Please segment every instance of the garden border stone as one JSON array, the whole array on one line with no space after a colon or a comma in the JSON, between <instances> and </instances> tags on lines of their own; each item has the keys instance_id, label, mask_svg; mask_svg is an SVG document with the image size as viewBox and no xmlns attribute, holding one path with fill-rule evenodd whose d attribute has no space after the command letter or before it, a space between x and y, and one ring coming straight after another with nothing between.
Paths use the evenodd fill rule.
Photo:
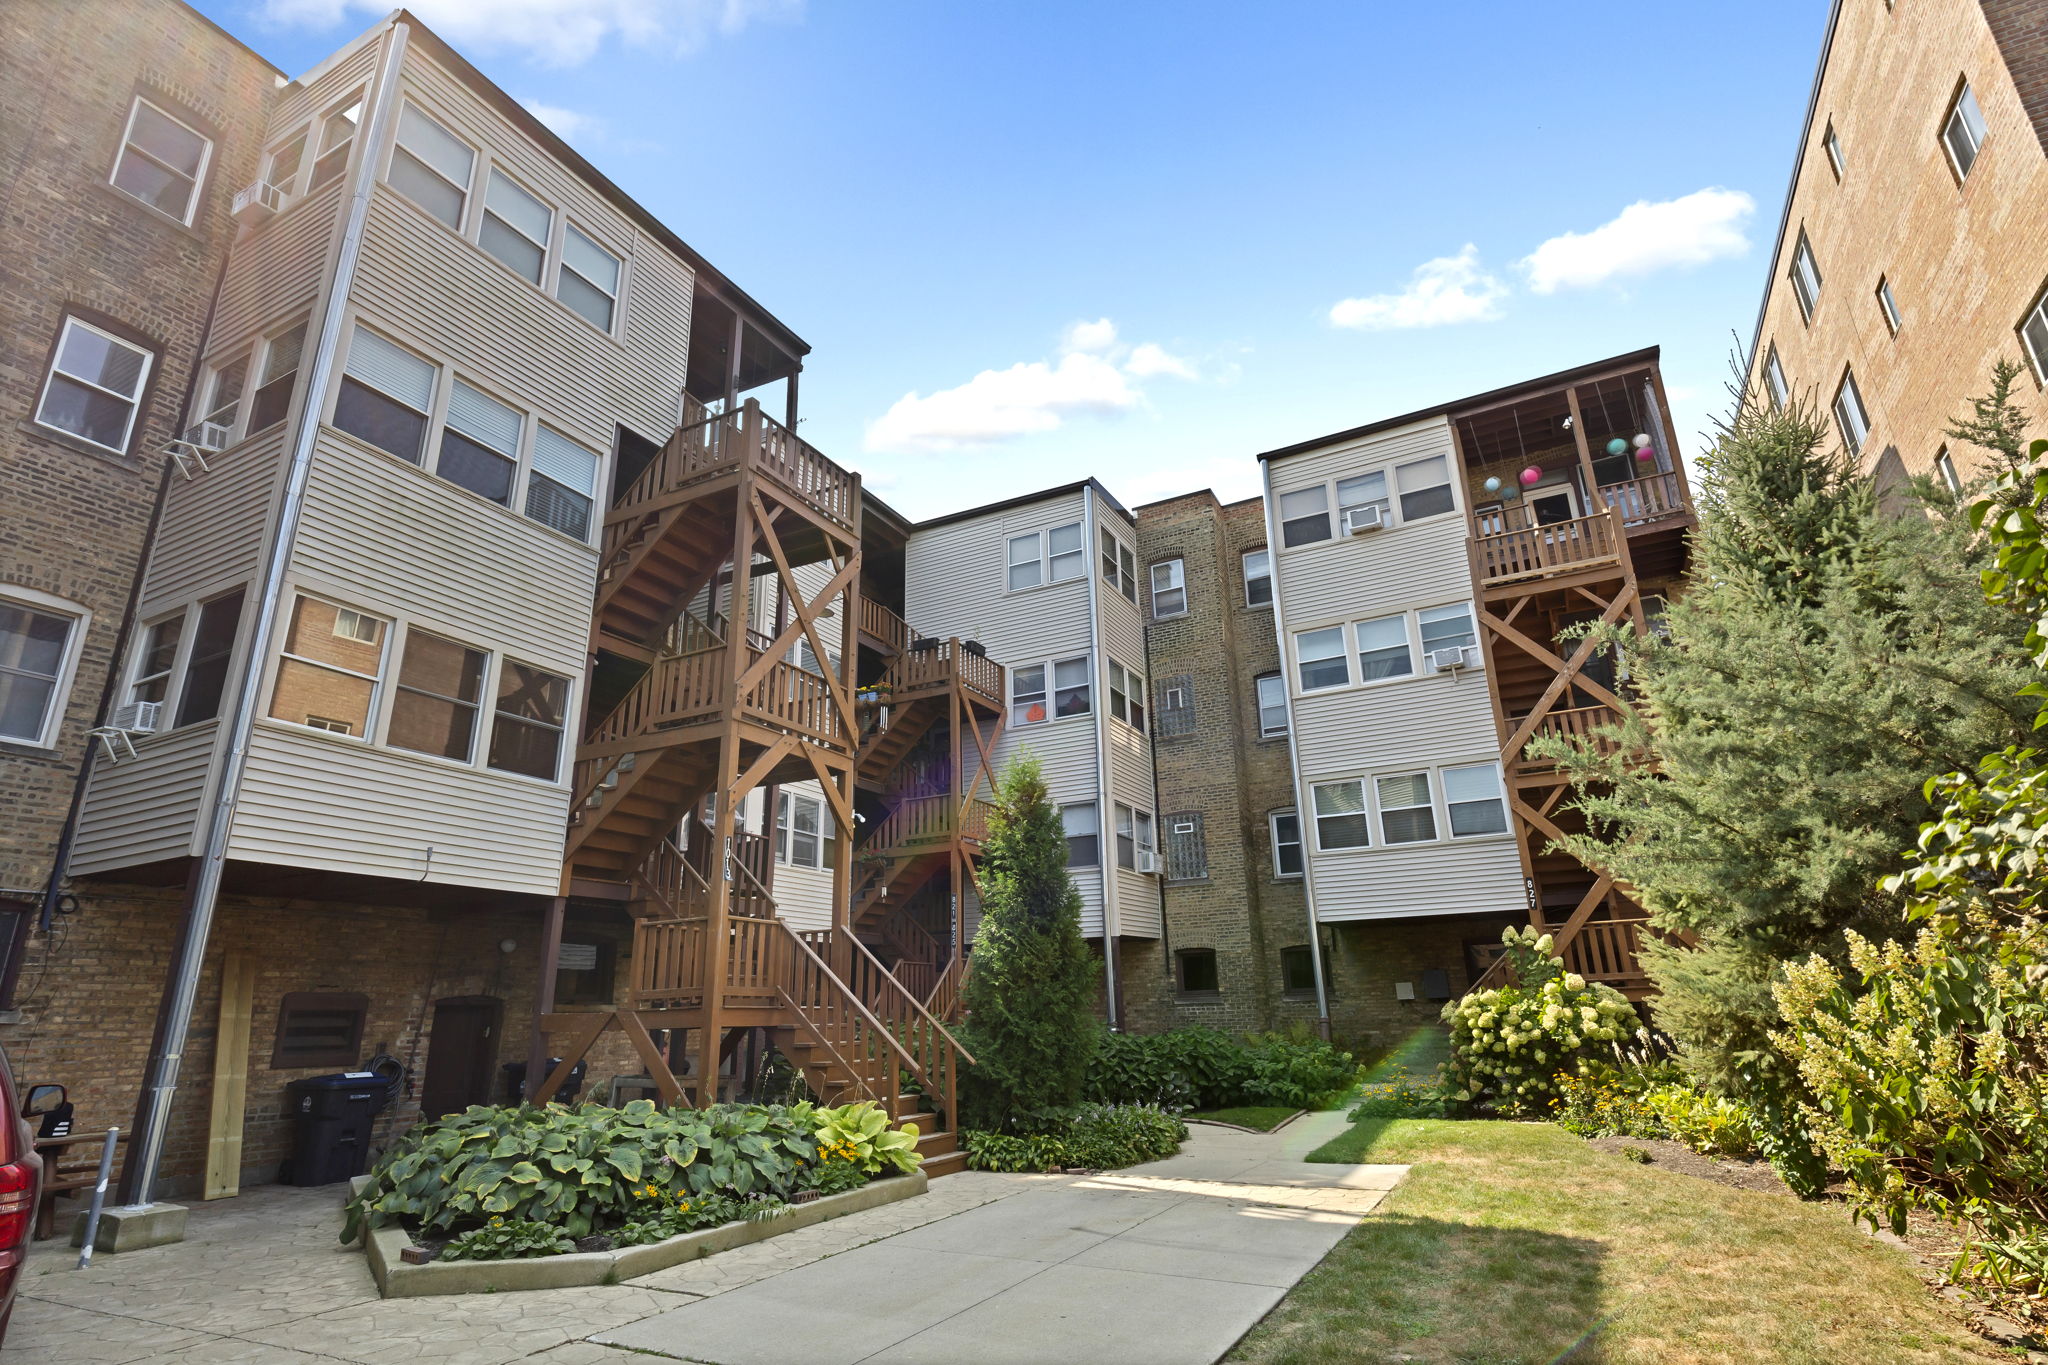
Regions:
<instances>
[{"instance_id":1,"label":"garden border stone","mask_svg":"<svg viewBox=\"0 0 2048 1365\"><path fill-rule=\"evenodd\" d=\"M399 1253L413 1243L410 1231L394 1225L370 1230L365 1242L369 1268L384 1298L578 1287L616 1283L648 1275L685 1262L924 1193L930 1179L921 1171L880 1177L858 1189L791 1206L762 1221L728 1223L644 1245L603 1252L584 1252L515 1260L431 1262L419 1266L402 1263Z\"/></svg>"}]
</instances>

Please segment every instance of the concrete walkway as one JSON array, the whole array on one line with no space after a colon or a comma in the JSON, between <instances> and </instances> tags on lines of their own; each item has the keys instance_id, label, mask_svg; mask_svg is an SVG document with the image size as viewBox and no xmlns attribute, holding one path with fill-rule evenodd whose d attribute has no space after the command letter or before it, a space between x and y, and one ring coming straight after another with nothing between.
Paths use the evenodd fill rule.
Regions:
<instances>
[{"instance_id":1,"label":"concrete walkway","mask_svg":"<svg viewBox=\"0 0 2048 1365\"><path fill-rule=\"evenodd\" d=\"M1099 1177L960 1174L937 1181L926 1194L612 1287L386 1301L378 1298L361 1253L339 1247L336 1191L266 1187L232 1200L194 1206L186 1243L100 1259L84 1273L61 1241L35 1245L4 1350L3 1365L128 1365L132 1362L391 1365L430 1360L440 1365L628 1365L646 1351L727 1365L751 1361L851 1362L884 1353L892 1360L1209 1362L1222 1354L1399 1179L1404 1167L1304 1166L1298 1158L1345 1126L1340 1113L1302 1118L1278 1135L1248 1135L1200 1125L1180 1156Z\"/></svg>"},{"instance_id":2,"label":"concrete walkway","mask_svg":"<svg viewBox=\"0 0 2048 1365\"><path fill-rule=\"evenodd\" d=\"M1122 1365L1204 1365L1219 1358L1400 1181L1406 1167L1308 1165L1299 1158L1345 1127L1341 1113L1309 1116L1277 1135L1255 1135L1198 1125L1181 1155L1103 1176L1060 1178L862 1248L593 1336L592 1341L718 1365L845 1364L873 1360L899 1365L1115 1360Z\"/></svg>"}]
</instances>

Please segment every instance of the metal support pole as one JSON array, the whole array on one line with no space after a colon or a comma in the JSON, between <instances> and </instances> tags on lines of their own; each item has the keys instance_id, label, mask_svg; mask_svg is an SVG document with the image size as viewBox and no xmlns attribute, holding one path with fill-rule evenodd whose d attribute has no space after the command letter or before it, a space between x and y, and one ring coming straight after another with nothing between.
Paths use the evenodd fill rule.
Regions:
<instances>
[{"instance_id":1,"label":"metal support pole","mask_svg":"<svg viewBox=\"0 0 2048 1365\"><path fill-rule=\"evenodd\" d=\"M120 1132L119 1127L110 1127L106 1133L96 1181L87 1215L83 1245L77 1267L80 1271L90 1266L95 1246L96 1236L109 1186L114 1155Z\"/></svg>"}]
</instances>

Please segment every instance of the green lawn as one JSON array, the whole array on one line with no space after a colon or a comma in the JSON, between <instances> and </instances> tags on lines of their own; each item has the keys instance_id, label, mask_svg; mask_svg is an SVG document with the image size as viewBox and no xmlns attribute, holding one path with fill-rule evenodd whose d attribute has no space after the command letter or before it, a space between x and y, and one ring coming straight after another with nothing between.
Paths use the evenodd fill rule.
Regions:
<instances>
[{"instance_id":1,"label":"green lawn","mask_svg":"<svg viewBox=\"0 0 2048 1365\"><path fill-rule=\"evenodd\" d=\"M1600 1152L1552 1125L1369 1119L1317 1151L1313 1160L1409 1164L1413 1169L1387 1202L1333 1250L1239 1346L1231 1359L1252 1362L1456 1362L1460 1364L1700 1365L1747 1361L1763 1365L1884 1365L1969 1359L2014 1360L1950 1320L1897 1251L1854 1230L1840 1204L1804 1204L1788 1196L1736 1190Z\"/></svg>"},{"instance_id":2,"label":"green lawn","mask_svg":"<svg viewBox=\"0 0 2048 1365\"><path fill-rule=\"evenodd\" d=\"M1300 1110L1283 1106L1241 1106L1210 1111L1187 1112L1185 1118L1233 1125L1267 1133Z\"/></svg>"}]
</instances>

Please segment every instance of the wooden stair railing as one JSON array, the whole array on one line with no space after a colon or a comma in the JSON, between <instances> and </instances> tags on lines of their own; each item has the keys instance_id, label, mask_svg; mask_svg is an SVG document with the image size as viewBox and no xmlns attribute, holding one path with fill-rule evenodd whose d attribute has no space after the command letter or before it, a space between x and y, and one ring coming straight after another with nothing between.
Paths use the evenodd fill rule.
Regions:
<instances>
[{"instance_id":1,"label":"wooden stair railing","mask_svg":"<svg viewBox=\"0 0 2048 1365\"><path fill-rule=\"evenodd\" d=\"M809 931L798 936L830 962L837 976L872 1015L890 1030L890 1037L909 1072L949 1126L957 1127L957 1095L959 1066L974 1064L974 1059L906 986L889 972L857 938L840 930Z\"/></svg>"},{"instance_id":2,"label":"wooden stair railing","mask_svg":"<svg viewBox=\"0 0 2048 1365\"><path fill-rule=\"evenodd\" d=\"M947 963L925 1001L927 1011L934 1017L943 1021L958 1022L962 1017L961 1005L965 987L971 968L971 959L957 951Z\"/></svg>"},{"instance_id":3,"label":"wooden stair railing","mask_svg":"<svg viewBox=\"0 0 2048 1365\"><path fill-rule=\"evenodd\" d=\"M881 1106L893 1126L903 1115L902 1090L896 1074L899 1067L917 1072L919 1062L886 1023L881 1020L815 949L814 934L800 934L780 919L761 922L773 928L790 947L787 972L781 984L780 996L815 1043L826 1051L852 1087ZM826 937L829 952L831 931L817 931Z\"/></svg>"}]
</instances>

